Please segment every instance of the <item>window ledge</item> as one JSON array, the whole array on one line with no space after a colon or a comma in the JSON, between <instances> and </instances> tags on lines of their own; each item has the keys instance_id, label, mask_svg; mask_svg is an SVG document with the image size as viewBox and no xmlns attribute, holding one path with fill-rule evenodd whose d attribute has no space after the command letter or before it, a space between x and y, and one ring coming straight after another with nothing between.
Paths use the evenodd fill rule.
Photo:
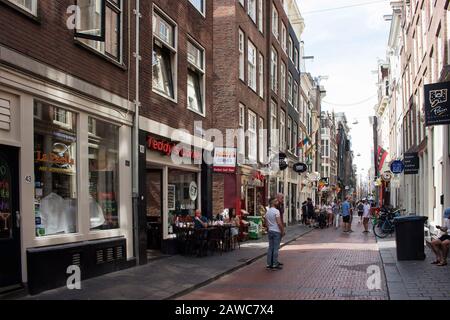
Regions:
<instances>
[{"instance_id":1,"label":"window ledge","mask_svg":"<svg viewBox=\"0 0 450 320\"><path fill-rule=\"evenodd\" d=\"M75 45L79 46L84 49L89 51L94 54L108 62L125 71L128 69L127 66L100 52L82 42L76 38L74 38L74 41Z\"/></svg>"},{"instance_id":2,"label":"window ledge","mask_svg":"<svg viewBox=\"0 0 450 320\"><path fill-rule=\"evenodd\" d=\"M187 111L188 110L204 118L206 118L206 114L205 113L201 113L189 107L187 107Z\"/></svg>"},{"instance_id":3,"label":"window ledge","mask_svg":"<svg viewBox=\"0 0 450 320\"><path fill-rule=\"evenodd\" d=\"M152 92L176 104L178 103L178 100L174 98L172 98L164 94L157 90L155 90L152 86Z\"/></svg>"},{"instance_id":4,"label":"window ledge","mask_svg":"<svg viewBox=\"0 0 450 320\"><path fill-rule=\"evenodd\" d=\"M39 14L39 10L38 8L36 14L33 13L24 9L17 5L7 0L0 0L0 3L2 3L17 11L27 17L34 22L38 24L41 24L41 19Z\"/></svg>"}]
</instances>

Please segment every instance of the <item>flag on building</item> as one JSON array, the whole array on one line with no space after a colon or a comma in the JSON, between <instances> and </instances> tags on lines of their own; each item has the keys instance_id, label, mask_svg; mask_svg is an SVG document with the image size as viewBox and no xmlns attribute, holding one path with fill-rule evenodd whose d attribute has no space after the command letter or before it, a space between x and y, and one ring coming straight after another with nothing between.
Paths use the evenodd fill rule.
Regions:
<instances>
[{"instance_id":1,"label":"flag on building","mask_svg":"<svg viewBox=\"0 0 450 320\"><path fill-rule=\"evenodd\" d=\"M302 148L309 144L310 143L310 139L308 138L304 138L306 139L302 140L298 143L298 147L301 148Z\"/></svg>"},{"instance_id":2,"label":"flag on building","mask_svg":"<svg viewBox=\"0 0 450 320\"><path fill-rule=\"evenodd\" d=\"M383 168L385 161L388 155L388 152L381 147L378 147L377 160L378 158L378 171L381 172Z\"/></svg>"}]
</instances>

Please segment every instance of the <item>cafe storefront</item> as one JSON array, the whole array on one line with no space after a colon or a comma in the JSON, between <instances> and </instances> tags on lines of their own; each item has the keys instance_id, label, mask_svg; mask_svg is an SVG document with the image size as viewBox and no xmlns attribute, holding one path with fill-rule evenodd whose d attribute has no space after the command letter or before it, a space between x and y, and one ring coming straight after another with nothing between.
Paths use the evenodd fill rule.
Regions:
<instances>
[{"instance_id":1,"label":"cafe storefront","mask_svg":"<svg viewBox=\"0 0 450 320\"><path fill-rule=\"evenodd\" d=\"M206 209L203 203L207 201L211 202L211 190L205 190L202 186L211 173L208 167L203 162L203 148L208 148L207 143L200 139L200 144L194 146L194 137L186 133L177 135L176 130L142 117L140 118L141 153L142 163L140 177L142 181L140 189L144 197L143 209L139 216L146 228L141 230L140 238L147 238L146 243L141 243L141 250L147 250L147 256L157 255L161 253L174 254L176 250L174 226L176 217L193 217L197 209L202 210L203 215L209 216L213 213Z\"/></svg>"},{"instance_id":2,"label":"cafe storefront","mask_svg":"<svg viewBox=\"0 0 450 320\"><path fill-rule=\"evenodd\" d=\"M2 70L2 81L0 85L0 230L0 293L27 284L30 293L34 294L66 284L68 266L79 266L82 280L134 265L131 184L131 154L132 110L118 110L128 106L125 100L115 96L120 105L115 110L99 99L95 101L80 94L21 75ZM13 80L17 87L2 84Z\"/></svg>"}]
</instances>

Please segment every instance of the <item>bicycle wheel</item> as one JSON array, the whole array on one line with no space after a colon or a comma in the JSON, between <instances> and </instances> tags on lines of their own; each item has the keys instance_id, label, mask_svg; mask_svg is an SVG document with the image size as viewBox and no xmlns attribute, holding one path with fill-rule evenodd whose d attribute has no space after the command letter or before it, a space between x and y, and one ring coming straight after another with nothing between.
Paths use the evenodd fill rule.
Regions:
<instances>
[{"instance_id":1,"label":"bicycle wheel","mask_svg":"<svg viewBox=\"0 0 450 320\"><path fill-rule=\"evenodd\" d=\"M383 224L382 228L385 235L386 233L386 236L391 235L395 232L395 226L392 221L388 220Z\"/></svg>"},{"instance_id":2,"label":"bicycle wheel","mask_svg":"<svg viewBox=\"0 0 450 320\"><path fill-rule=\"evenodd\" d=\"M373 226L373 232L375 235L377 237L382 239L387 237L388 235L388 233L385 233L385 228L384 226L386 222L381 222L383 223L377 223L377 224Z\"/></svg>"}]
</instances>

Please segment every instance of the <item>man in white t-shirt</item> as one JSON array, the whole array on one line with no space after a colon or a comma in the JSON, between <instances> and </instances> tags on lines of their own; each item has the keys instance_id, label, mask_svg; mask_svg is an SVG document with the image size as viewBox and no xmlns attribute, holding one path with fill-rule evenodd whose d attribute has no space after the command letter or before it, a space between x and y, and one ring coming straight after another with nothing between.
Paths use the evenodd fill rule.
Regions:
<instances>
[{"instance_id":1,"label":"man in white t-shirt","mask_svg":"<svg viewBox=\"0 0 450 320\"><path fill-rule=\"evenodd\" d=\"M362 217L363 219L363 223L364 229L365 229L363 233L369 233L369 227L370 213L371 207L367 200L364 200L363 205L363 213Z\"/></svg>"},{"instance_id":2,"label":"man in white t-shirt","mask_svg":"<svg viewBox=\"0 0 450 320\"><path fill-rule=\"evenodd\" d=\"M437 226L436 229L440 230L439 239L432 241L431 245L432 249L436 256L436 260L432 264L439 266L447 266L447 259L449 251L450 245L450 234L449 236L450 228L450 208L447 208L444 212L444 226Z\"/></svg>"},{"instance_id":3,"label":"man in white t-shirt","mask_svg":"<svg viewBox=\"0 0 450 320\"><path fill-rule=\"evenodd\" d=\"M270 200L270 207L266 215L266 224L268 229L268 233L269 245L267 256L267 264L266 268L269 270L281 270L283 265L283 264L278 261L278 256L282 238L285 234L284 225L282 221L280 211L276 208L280 202L275 198Z\"/></svg>"}]
</instances>

